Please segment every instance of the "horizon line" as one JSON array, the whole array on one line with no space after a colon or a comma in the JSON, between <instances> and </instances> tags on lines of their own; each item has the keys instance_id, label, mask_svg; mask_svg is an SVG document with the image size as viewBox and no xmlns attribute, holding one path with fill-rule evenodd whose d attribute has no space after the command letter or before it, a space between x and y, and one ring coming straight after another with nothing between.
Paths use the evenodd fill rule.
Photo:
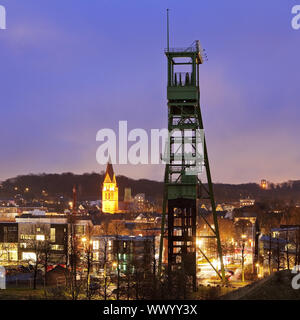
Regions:
<instances>
[{"instance_id":1,"label":"horizon line","mask_svg":"<svg viewBox=\"0 0 300 320\"><path fill-rule=\"evenodd\" d=\"M53 175L61 175L65 174L82 175L89 174L87 175L96 174L102 175L101 171L103 171L103 175L104 173L104 169L99 172L93 171L89 172L77 173L69 171L61 172L52 172L48 173L44 172L40 173L34 173L20 174L15 176L0 180L0 184L6 181L18 178L19 177L28 176L32 176ZM146 180L155 182L164 183L164 181L162 180L157 180L149 178L143 177L137 179L132 177L121 174L119 174L115 176L118 177L125 177L135 181L142 180ZM221 182L217 181L219 182L213 182L213 184L221 184L238 185L251 184L255 184L260 185L260 180L259 182L255 182L251 181L247 182L232 183L228 182ZM260 179L262 180L266 180L268 184L269 183L276 185L295 182L300 181L300 179L295 179L293 180L291 179L280 182L273 182L267 179ZM206 183L208 182L204 182L204 184Z\"/></svg>"}]
</instances>

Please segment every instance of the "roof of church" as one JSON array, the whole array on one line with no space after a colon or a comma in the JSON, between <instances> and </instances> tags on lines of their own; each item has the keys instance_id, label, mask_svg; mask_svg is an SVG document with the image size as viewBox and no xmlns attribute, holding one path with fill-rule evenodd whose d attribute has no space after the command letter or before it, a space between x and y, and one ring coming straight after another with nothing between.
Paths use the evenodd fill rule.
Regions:
<instances>
[{"instance_id":1,"label":"roof of church","mask_svg":"<svg viewBox=\"0 0 300 320\"><path fill-rule=\"evenodd\" d=\"M105 179L107 176L107 174L112 182L114 178L114 172L113 167L110 161L107 164L105 175Z\"/></svg>"}]
</instances>

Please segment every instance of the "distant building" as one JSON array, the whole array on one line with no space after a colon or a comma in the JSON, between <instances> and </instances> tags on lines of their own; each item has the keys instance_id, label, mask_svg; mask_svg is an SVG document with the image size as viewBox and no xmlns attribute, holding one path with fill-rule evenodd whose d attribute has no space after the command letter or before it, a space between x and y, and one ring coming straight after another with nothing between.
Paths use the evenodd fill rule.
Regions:
<instances>
[{"instance_id":1,"label":"distant building","mask_svg":"<svg viewBox=\"0 0 300 320\"><path fill-rule=\"evenodd\" d=\"M268 186L267 181L264 179L262 179L260 183L260 185L261 189L266 190Z\"/></svg>"},{"instance_id":2,"label":"distant building","mask_svg":"<svg viewBox=\"0 0 300 320\"><path fill-rule=\"evenodd\" d=\"M19 248L18 257L20 261L35 261L37 257L36 247L36 243L41 242L48 242L51 249L51 259L50 263L61 263L66 261L66 257L68 229L67 217L54 217L43 215L24 214L16 219L18 226L18 236Z\"/></svg>"},{"instance_id":3,"label":"distant building","mask_svg":"<svg viewBox=\"0 0 300 320\"><path fill-rule=\"evenodd\" d=\"M0 206L0 222L11 221L11 222L15 222L15 218L21 215L26 213L30 214L34 214L38 215L43 214L48 214L48 209L44 207L20 207L15 205L13 206L7 206L7 204L4 206Z\"/></svg>"},{"instance_id":4,"label":"distant building","mask_svg":"<svg viewBox=\"0 0 300 320\"><path fill-rule=\"evenodd\" d=\"M146 202L145 194L143 193L139 193L141 194L137 194L134 198L134 207L136 212L141 212L145 210L145 206Z\"/></svg>"},{"instance_id":5,"label":"distant building","mask_svg":"<svg viewBox=\"0 0 300 320\"><path fill-rule=\"evenodd\" d=\"M271 234L273 238L278 238L285 239L288 243L290 252L293 252L297 254L299 244L300 230L300 225L282 225L278 228L275 228L271 229Z\"/></svg>"},{"instance_id":6,"label":"distant building","mask_svg":"<svg viewBox=\"0 0 300 320\"><path fill-rule=\"evenodd\" d=\"M53 286L66 285L66 274L69 275L69 270L60 265L58 265L56 266L47 272L46 285L49 286Z\"/></svg>"},{"instance_id":7,"label":"distant building","mask_svg":"<svg viewBox=\"0 0 300 320\"><path fill-rule=\"evenodd\" d=\"M0 223L0 262L11 263L18 261L18 224L14 222L2 222L4 223Z\"/></svg>"},{"instance_id":8,"label":"distant building","mask_svg":"<svg viewBox=\"0 0 300 320\"><path fill-rule=\"evenodd\" d=\"M240 199L240 207L253 206L255 204L255 200L253 199Z\"/></svg>"},{"instance_id":9,"label":"distant building","mask_svg":"<svg viewBox=\"0 0 300 320\"><path fill-rule=\"evenodd\" d=\"M117 270L117 264L118 262L121 273L134 272L134 269L139 268L143 268L143 270L151 268L151 264L154 258L154 237L150 236L143 236L105 235L101 236L92 236L93 250L93 261L97 268L103 269L105 264L107 269L113 272Z\"/></svg>"},{"instance_id":10,"label":"distant building","mask_svg":"<svg viewBox=\"0 0 300 320\"><path fill-rule=\"evenodd\" d=\"M132 197L131 188L125 188L124 191L124 201L119 201L118 206L118 212L121 213L128 213L132 211L133 209L133 201Z\"/></svg>"},{"instance_id":11,"label":"distant building","mask_svg":"<svg viewBox=\"0 0 300 320\"><path fill-rule=\"evenodd\" d=\"M148 213L144 212L146 213L141 213L136 217L134 221L138 223L155 223L155 221L157 217L154 215L150 213Z\"/></svg>"},{"instance_id":12,"label":"distant building","mask_svg":"<svg viewBox=\"0 0 300 320\"><path fill-rule=\"evenodd\" d=\"M55 216L31 214L24 214L16 218L16 222L0 222L0 263L6 263L15 262L24 263L33 262L37 259L38 249L44 247L48 247L49 253L49 264L65 264L68 259L69 248L70 228L71 228L68 216ZM75 234L78 239L83 239L93 227L93 223L91 217L77 215L75 221Z\"/></svg>"},{"instance_id":13,"label":"distant building","mask_svg":"<svg viewBox=\"0 0 300 320\"><path fill-rule=\"evenodd\" d=\"M108 162L105 174L102 191L102 212L114 214L118 212L118 188L115 175L113 170L112 163Z\"/></svg>"},{"instance_id":14,"label":"distant building","mask_svg":"<svg viewBox=\"0 0 300 320\"><path fill-rule=\"evenodd\" d=\"M21 212L21 210L19 208L15 207L0 207L0 220L1 222L8 221L14 222L15 221L15 217L19 215Z\"/></svg>"},{"instance_id":15,"label":"distant building","mask_svg":"<svg viewBox=\"0 0 300 320\"><path fill-rule=\"evenodd\" d=\"M203 209L207 211L208 211L208 210L205 204L202 204L201 207L201 209Z\"/></svg>"},{"instance_id":16,"label":"distant building","mask_svg":"<svg viewBox=\"0 0 300 320\"><path fill-rule=\"evenodd\" d=\"M287 240L283 238L275 237L274 238L272 234L266 235L261 234L259 238L259 263L262 269L262 273L268 274L268 272L277 271L277 269L284 269L286 261L286 249L289 244ZM291 257L294 253L290 249L289 253Z\"/></svg>"},{"instance_id":17,"label":"distant building","mask_svg":"<svg viewBox=\"0 0 300 320\"><path fill-rule=\"evenodd\" d=\"M216 211L224 211L224 210L221 204L218 204L216 207Z\"/></svg>"},{"instance_id":18,"label":"distant building","mask_svg":"<svg viewBox=\"0 0 300 320\"><path fill-rule=\"evenodd\" d=\"M125 188L124 193L124 202L128 203L132 202L132 197L131 188Z\"/></svg>"},{"instance_id":19,"label":"distant building","mask_svg":"<svg viewBox=\"0 0 300 320\"><path fill-rule=\"evenodd\" d=\"M223 207L224 210L230 212L231 212L237 207L235 205L231 204L224 204Z\"/></svg>"}]
</instances>

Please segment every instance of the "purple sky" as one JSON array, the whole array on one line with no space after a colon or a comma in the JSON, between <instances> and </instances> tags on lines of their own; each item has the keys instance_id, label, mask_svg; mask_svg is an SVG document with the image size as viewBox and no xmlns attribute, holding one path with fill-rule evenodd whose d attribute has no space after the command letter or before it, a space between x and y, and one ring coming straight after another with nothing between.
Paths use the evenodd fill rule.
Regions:
<instances>
[{"instance_id":1,"label":"purple sky","mask_svg":"<svg viewBox=\"0 0 300 320\"><path fill-rule=\"evenodd\" d=\"M185 47L198 38L208 53L209 61L201 67L201 102L213 178L215 182L239 183L252 181L256 182L262 178L275 182L300 178L299 118L300 32L291 28L291 7L300 2L292 0L252 1L228 0L183 1L145 0L62 0L0 0L0 4L7 7L7 30L0 30L0 106L1 110L0 141L1 159L0 180L20 174L71 171L78 173L95 171L99 172L105 168L97 164L95 156L99 144L95 138L98 130L104 128L117 128L118 120L128 120L129 129L138 128L150 129L167 127L166 88L166 59L163 53L166 41L165 8L171 8L171 46ZM116 173L138 178L163 179L163 167L155 165L139 166L115 166Z\"/></svg>"}]
</instances>

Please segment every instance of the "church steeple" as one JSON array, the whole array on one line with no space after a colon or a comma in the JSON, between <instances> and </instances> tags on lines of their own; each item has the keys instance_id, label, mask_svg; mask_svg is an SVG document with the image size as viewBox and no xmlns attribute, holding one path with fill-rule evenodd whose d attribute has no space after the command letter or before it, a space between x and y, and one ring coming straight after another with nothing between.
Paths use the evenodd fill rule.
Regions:
<instances>
[{"instance_id":1,"label":"church steeple","mask_svg":"<svg viewBox=\"0 0 300 320\"><path fill-rule=\"evenodd\" d=\"M115 175L112 164L110 158L107 164L105 175L104 178L102 193L102 212L108 213L112 213L113 214L118 212L118 189Z\"/></svg>"},{"instance_id":2,"label":"church steeple","mask_svg":"<svg viewBox=\"0 0 300 320\"><path fill-rule=\"evenodd\" d=\"M112 164L111 163L109 158L109 161L108 161L106 169L104 182L116 182L116 180Z\"/></svg>"}]
</instances>

